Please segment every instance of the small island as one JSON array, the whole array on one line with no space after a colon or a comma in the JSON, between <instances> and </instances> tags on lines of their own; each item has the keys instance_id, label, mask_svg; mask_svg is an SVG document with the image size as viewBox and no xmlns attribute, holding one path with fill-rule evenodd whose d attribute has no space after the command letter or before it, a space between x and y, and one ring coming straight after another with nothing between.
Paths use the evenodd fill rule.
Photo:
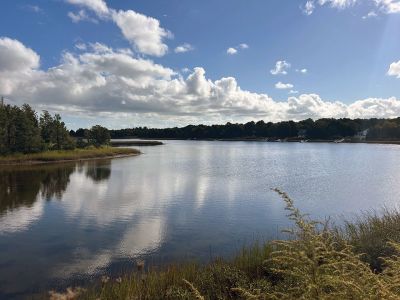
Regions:
<instances>
[{"instance_id":1,"label":"small island","mask_svg":"<svg viewBox=\"0 0 400 300\"><path fill-rule=\"evenodd\" d=\"M115 147L111 142L110 134L108 129L99 125L94 126L90 129L86 129L83 138L76 138L71 136L59 114L52 116L49 112L45 111L39 116L29 105L25 104L21 107L8 105L0 105L0 165L35 164L99 159L123 157L139 155L140 151L136 149Z\"/></svg>"}]
</instances>

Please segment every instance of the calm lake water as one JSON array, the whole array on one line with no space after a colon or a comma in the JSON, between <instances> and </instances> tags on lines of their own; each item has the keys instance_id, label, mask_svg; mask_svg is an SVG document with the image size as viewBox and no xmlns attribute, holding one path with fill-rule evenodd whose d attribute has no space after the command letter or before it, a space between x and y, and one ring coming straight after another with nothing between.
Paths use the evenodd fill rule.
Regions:
<instances>
[{"instance_id":1,"label":"calm lake water","mask_svg":"<svg viewBox=\"0 0 400 300\"><path fill-rule=\"evenodd\" d=\"M237 252L241 247L258 239L270 239L280 236L280 230L289 225L282 201L270 188L279 187L290 194L299 208L317 218L332 216L339 220L367 210L398 206L400 199L400 146L390 145L289 143L172 141L167 141L165 146L141 148L144 154L137 157L88 162L24 167L0 168L0 298L20 298L28 294L49 289L99 280L99 276L106 274L115 277L133 268L135 259L143 259L148 264L164 264L172 261L191 260L207 261L216 256L229 256Z\"/></svg>"}]
</instances>

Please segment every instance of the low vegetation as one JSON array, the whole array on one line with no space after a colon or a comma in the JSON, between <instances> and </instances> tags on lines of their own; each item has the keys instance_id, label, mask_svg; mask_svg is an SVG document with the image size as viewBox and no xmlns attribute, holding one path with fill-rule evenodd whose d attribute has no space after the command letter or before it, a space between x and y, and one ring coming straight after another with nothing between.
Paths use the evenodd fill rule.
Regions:
<instances>
[{"instance_id":1,"label":"low vegetation","mask_svg":"<svg viewBox=\"0 0 400 300\"><path fill-rule=\"evenodd\" d=\"M89 147L84 149L64 150L60 150L46 151L38 153L26 154L13 154L2 156L0 156L0 164L38 163L65 161L80 160L98 158L102 158L119 156L132 155L136 155L140 153L138 150L130 148L104 147Z\"/></svg>"},{"instance_id":2,"label":"low vegetation","mask_svg":"<svg viewBox=\"0 0 400 300\"><path fill-rule=\"evenodd\" d=\"M244 250L232 260L218 260L206 265L191 263L170 266L160 270L150 268L146 273L140 264L137 272L122 278L111 279L105 276L98 285L86 290L70 288L67 292L71 299L234 299L400 299L400 240L399 236L400 226L400 213L396 211L390 212L386 211L383 215L369 214L353 223L349 222L342 227L336 228L326 223L317 222L300 213L286 193L276 190L284 199L290 218L295 224L294 228L287 231L289 239L259 244ZM51 299L62 299L63 295L52 292Z\"/></svg>"}]
</instances>

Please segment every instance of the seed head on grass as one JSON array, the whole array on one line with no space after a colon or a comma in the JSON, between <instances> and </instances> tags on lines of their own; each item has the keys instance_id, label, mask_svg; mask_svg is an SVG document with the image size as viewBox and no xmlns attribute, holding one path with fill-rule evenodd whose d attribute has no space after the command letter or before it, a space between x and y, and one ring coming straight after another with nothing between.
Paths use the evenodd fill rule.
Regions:
<instances>
[{"instance_id":1,"label":"seed head on grass","mask_svg":"<svg viewBox=\"0 0 400 300\"><path fill-rule=\"evenodd\" d=\"M52 300L72 300L79 299L79 297L85 290L85 289L78 287L74 287L76 288L68 287L65 293L59 293L54 291L50 291L49 294L49 299Z\"/></svg>"},{"instance_id":2,"label":"seed head on grass","mask_svg":"<svg viewBox=\"0 0 400 300\"><path fill-rule=\"evenodd\" d=\"M183 281L190 289L192 293L195 298L195 299L200 300L205 300L205 299L200 293L194 286L193 284L185 279L183 279Z\"/></svg>"}]
</instances>

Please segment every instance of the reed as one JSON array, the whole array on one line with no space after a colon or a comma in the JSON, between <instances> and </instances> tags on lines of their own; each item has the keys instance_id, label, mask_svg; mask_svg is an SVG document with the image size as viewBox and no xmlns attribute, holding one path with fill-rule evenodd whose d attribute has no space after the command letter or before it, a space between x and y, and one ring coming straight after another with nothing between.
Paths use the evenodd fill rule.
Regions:
<instances>
[{"instance_id":1,"label":"reed","mask_svg":"<svg viewBox=\"0 0 400 300\"><path fill-rule=\"evenodd\" d=\"M101 158L118 156L131 155L136 155L140 154L140 151L135 149L129 148L107 147L102 147L98 148L92 147L87 148L70 150L48 151L38 153L28 154L15 154L3 156L0 156L0 164L19 164L40 163L79 160Z\"/></svg>"}]
</instances>

